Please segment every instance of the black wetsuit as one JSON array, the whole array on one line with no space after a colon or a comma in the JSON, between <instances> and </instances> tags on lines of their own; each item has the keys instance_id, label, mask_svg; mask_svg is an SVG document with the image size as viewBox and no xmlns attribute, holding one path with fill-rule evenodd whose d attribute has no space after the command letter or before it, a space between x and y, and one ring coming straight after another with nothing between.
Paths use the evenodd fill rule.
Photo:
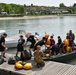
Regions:
<instances>
[{"instance_id":1,"label":"black wetsuit","mask_svg":"<svg viewBox=\"0 0 76 75\"><path fill-rule=\"evenodd\" d=\"M30 48L34 48L34 45L36 41L34 37L34 35L30 35L30 36L31 37L27 38L27 42L31 42Z\"/></svg>"},{"instance_id":2,"label":"black wetsuit","mask_svg":"<svg viewBox=\"0 0 76 75\"><path fill-rule=\"evenodd\" d=\"M36 50L38 45L42 46L43 44L44 46L45 42L44 40L41 40L35 45L34 50Z\"/></svg>"},{"instance_id":3,"label":"black wetsuit","mask_svg":"<svg viewBox=\"0 0 76 75\"><path fill-rule=\"evenodd\" d=\"M3 41L3 43L5 43L5 39L6 38L2 37L0 39L0 51L4 51L5 47L4 47L1 45Z\"/></svg>"},{"instance_id":4,"label":"black wetsuit","mask_svg":"<svg viewBox=\"0 0 76 75\"><path fill-rule=\"evenodd\" d=\"M58 40L58 47L62 47L62 42L61 38L59 39Z\"/></svg>"},{"instance_id":5,"label":"black wetsuit","mask_svg":"<svg viewBox=\"0 0 76 75\"><path fill-rule=\"evenodd\" d=\"M23 51L24 49L23 45L25 41L24 39L20 39L18 40L17 51Z\"/></svg>"}]
</instances>

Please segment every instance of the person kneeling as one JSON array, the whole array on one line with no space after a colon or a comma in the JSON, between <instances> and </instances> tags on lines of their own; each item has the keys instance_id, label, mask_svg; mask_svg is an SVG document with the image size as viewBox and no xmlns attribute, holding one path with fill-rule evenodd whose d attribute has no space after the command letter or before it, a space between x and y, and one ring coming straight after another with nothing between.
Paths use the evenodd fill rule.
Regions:
<instances>
[{"instance_id":1,"label":"person kneeling","mask_svg":"<svg viewBox=\"0 0 76 75\"><path fill-rule=\"evenodd\" d=\"M41 49L41 46L39 44L37 47L37 50L35 50L34 55L34 60L37 64L38 69L39 67L43 67L45 64L44 60L42 59L43 55L43 52L39 49Z\"/></svg>"}]
</instances>

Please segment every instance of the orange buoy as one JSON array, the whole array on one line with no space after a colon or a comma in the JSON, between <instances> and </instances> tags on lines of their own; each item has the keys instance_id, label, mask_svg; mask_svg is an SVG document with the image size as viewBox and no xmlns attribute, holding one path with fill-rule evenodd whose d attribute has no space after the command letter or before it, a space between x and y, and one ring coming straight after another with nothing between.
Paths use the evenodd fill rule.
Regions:
<instances>
[{"instance_id":1,"label":"orange buoy","mask_svg":"<svg viewBox=\"0 0 76 75\"><path fill-rule=\"evenodd\" d=\"M44 56L49 57L50 57L50 54L47 54Z\"/></svg>"}]
</instances>

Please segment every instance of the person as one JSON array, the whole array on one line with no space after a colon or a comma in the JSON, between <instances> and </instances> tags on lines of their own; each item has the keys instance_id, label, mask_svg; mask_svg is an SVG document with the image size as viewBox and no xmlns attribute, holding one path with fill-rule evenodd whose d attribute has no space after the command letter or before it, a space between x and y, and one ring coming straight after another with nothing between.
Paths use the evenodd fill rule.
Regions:
<instances>
[{"instance_id":1,"label":"person","mask_svg":"<svg viewBox=\"0 0 76 75\"><path fill-rule=\"evenodd\" d=\"M50 36L50 40L51 42L50 47L51 51L50 49L51 54L57 55L56 54L55 45L55 41L53 37L54 36Z\"/></svg>"},{"instance_id":2,"label":"person","mask_svg":"<svg viewBox=\"0 0 76 75\"><path fill-rule=\"evenodd\" d=\"M35 36L28 33L24 36L27 38L25 45L29 42L31 43L30 47L29 48L30 55L32 56L32 54L31 50L34 50L34 46L36 42L36 39L34 39L38 37L35 37Z\"/></svg>"},{"instance_id":3,"label":"person","mask_svg":"<svg viewBox=\"0 0 76 75\"><path fill-rule=\"evenodd\" d=\"M59 47L61 47L62 41L61 37L59 35L58 37L58 43L57 43Z\"/></svg>"},{"instance_id":4,"label":"person","mask_svg":"<svg viewBox=\"0 0 76 75\"><path fill-rule=\"evenodd\" d=\"M62 40L60 36L58 36L58 40L57 44L59 51L58 52L62 53L62 49L61 51L62 45Z\"/></svg>"},{"instance_id":5,"label":"person","mask_svg":"<svg viewBox=\"0 0 76 75\"><path fill-rule=\"evenodd\" d=\"M21 52L24 58L25 54L24 56L24 51L25 39L23 39L23 35L20 35L20 40L19 38L17 48L16 57L18 54L18 52Z\"/></svg>"},{"instance_id":6,"label":"person","mask_svg":"<svg viewBox=\"0 0 76 75\"><path fill-rule=\"evenodd\" d=\"M68 33L67 32L66 40L67 38L69 42L69 46L72 46L72 40L73 40L71 35Z\"/></svg>"},{"instance_id":7,"label":"person","mask_svg":"<svg viewBox=\"0 0 76 75\"><path fill-rule=\"evenodd\" d=\"M69 30L69 34L72 38L71 44L72 48L73 51L74 49L75 42L74 44L75 37L75 34L71 31L73 30Z\"/></svg>"},{"instance_id":8,"label":"person","mask_svg":"<svg viewBox=\"0 0 76 75\"><path fill-rule=\"evenodd\" d=\"M37 50L35 50L34 55L34 60L37 64L38 69L39 67L43 67L45 64L44 60L42 58L44 54L43 53L41 50L41 46L39 45L37 46Z\"/></svg>"},{"instance_id":9,"label":"person","mask_svg":"<svg viewBox=\"0 0 76 75\"><path fill-rule=\"evenodd\" d=\"M67 48L69 45L69 40L68 39L64 39L63 41L62 52L65 53L67 52Z\"/></svg>"},{"instance_id":10,"label":"person","mask_svg":"<svg viewBox=\"0 0 76 75\"><path fill-rule=\"evenodd\" d=\"M73 30L69 30L69 34L72 38L72 42L74 43L75 38L75 34L71 31Z\"/></svg>"},{"instance_id":11,"label":"person","mask_svg":"<svg viewBox=\"0 0 76 75\"><path fill-rule=\"evenodd\" d=\"M38 41L34 46L34 50L36 50L38 45L42 46L45 45L46 41L46 38L44 37L43 36L42 40Z\"/></svg>"},{"instance_id":12,"label":"person","mask_svg":"<svg viewBox=\"0 0 76 75\"><path fill-rule=\"evenodd\" d=\"M7 50L7 48L5 46L5 39L7 36L6 32L5 34L4 32L0 39L0 47L1 55L5 58L6 58L5 53Z\"/></svg>"}]
</instances>

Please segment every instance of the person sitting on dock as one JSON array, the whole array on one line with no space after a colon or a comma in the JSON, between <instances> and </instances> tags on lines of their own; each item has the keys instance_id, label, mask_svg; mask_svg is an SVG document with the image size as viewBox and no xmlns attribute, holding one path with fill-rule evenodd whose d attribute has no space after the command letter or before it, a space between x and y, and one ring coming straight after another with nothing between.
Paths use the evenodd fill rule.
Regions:
<instances>
[{"instance_id":1,"label":"person sitting on dock","mask_svg":"<svg viewBox=\"0 0 76 75\"><path fill-rule=\"evenodd\" d=\"M6 32L5 34L4 32L0 39L0 47L1 55L5 58L6 58L5 55L6 50L7 52L7 48L5 46L5 39L7 36Z\"/></svg>"},{"instance_id":2,"label":"person sitting on dock","mask_svg":"<svg viewBox=\"0 0 76 75\"><path fill-rule=\"evenodd\" d=\"M35 50L34 55L34 60L37 64L38 69L39 67L43 67L45 64L44 60L42 58L44 55L41 49L41 46L39 44L37 47L37 50Z\"/></svg>"},{"instance_id":3,"label":"person sitting on dock","mask_svg":"<svg viewBox=\"0 0 76 75\"><path fill-rule=\"evenodd\" d=\"M25 55L24 54L24 49L25 39L23 39L23 35L20 35L20 40L19 38L17 48L16 57L18 54L18 52L21 52L24 58Z\"/></svg>"},{"instance_id":4,"label":"person sitting on dock","mask_svg":"<svg viewBox=\"0 0 76 75\"><path fill-rule=\"evenodd\" d=\"M36 36L29 34L31 33L28 33L24 36L28 39L27 40L25 44L26 45L29 41L31 44L29 48L30 55L32 56L31 50L34 50L34 46L36 42L36 39L34 39L38 37L34 37Z\"/></svg>"}]
</instances>

